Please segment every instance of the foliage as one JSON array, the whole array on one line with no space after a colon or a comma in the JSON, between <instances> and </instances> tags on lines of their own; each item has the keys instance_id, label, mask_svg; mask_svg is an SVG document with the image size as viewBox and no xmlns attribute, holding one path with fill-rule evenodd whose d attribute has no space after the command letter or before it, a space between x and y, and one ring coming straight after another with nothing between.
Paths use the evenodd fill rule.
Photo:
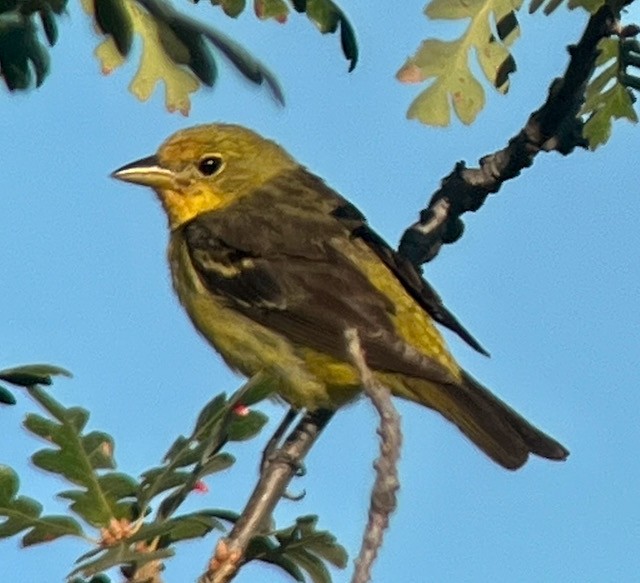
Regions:
<instances>
[{"instance_id":1,"label":"foliage","mask_svg":"<svg viewBox=\"0 0 640 583\"><path fill-rule=\"evenodd\" d=\"M340 26L341 47L345 57L350 63L349 72L355 68L358 58L358 49L354 30L344 13L332 0L290 0L293 9L300 13L306 13L307 17L313 22L322 34L335 33ZM286 23L290 10L289 5L283 0L254 0L254 11L261 20L273 19L280 23ZM227 15L236 18L243 12L246 6L246 0L211 0L212 5L219 5Z\"/></svg>"},{"instance_id":2,"label":"foliage","mask_svg":"<svg viewBox=\"0 0 640 583\"><path fill-rule=\"evenodd\" d=\"M589 141L590 147L594 149L608 140L611 134L613 120L623 118L636 123L638 118L633 106L635 99L630 87L640 91L640 76L629 73L626 67L640 67L640 44L635 40L604 39L599 45L600 53L597 63L599 69L587 88L585 95L585 102L580 113L587 118L583 131L583 136Z\"/></svg>"},{"instance_id":3,"label":"foliage","mask_svg":"<svg viewBox=\"0 0 640 583\"><path fill-rule=\"evenodd\" d=\"M261 84L265 82L277 100L283 102L282 92L276 79L266 67L236 43L215 29L181 14L164 2L157 0L110 0L103 2L82 0L85 8L94 18L98 28L107 38L96 48L96 54L102 65L103 73L108 74L123 64L131 49L134 34L138 34L142 41L141 55L139 68L130 85L130 89L135 96L144 101L150 97L160 81L164 81L166 106L169 111L177 110L187 115L190 108L190 95L202 85L213 86L217 79L217 64L210 47L214 47L228 59L245 78L254 83Z\"/></svg>"},{"instance_id":4,"label":"foliage","mask_svg":"<svg viewBox=\"0 0 640 583\"><path fill-rule=\"evenodd\" d=\"M202 479L232 466L236 458L221 450L230 443L251 439L257 436L267 421L265 414L247 408L265 398L274 389L265 378L256 377L230 398L220 393L201 410L191 435L178 437L167 453L161 465L145 471L139 480L116 470L114 439L103 431L86 431L90 413L79 407L65 407L38 385L51 383L50 374L69 374L62 369L46 365L33 365L0 371L0 377L6 382L24 387L29 396L42 408L43 414L30 413L25 417L24 427L33 435L46 441L50 446L35 452L30 460L37 468L56 475L74 487L61 491L57 496L69 502L70 516L43 516L41 503L19 493L19 479L14 469L0 465L0 539L20 535L23 546L53 541L63 536L80 537L93 547L80 557L70 575L77 583L91 577L91 583L104 583L104 572L119 565L129 577L147 565L172 557L175 543L204 536L213 530L225 531L223 520L236 515L232 511L206 509L179 515L175 513L191 493L202 488ZM315 519L301 517L294 527L266 535L260 534L251 544L252 552L246 559L266 561L281 567L299 581L305 580L301 573L305 570L314 582L330 582L324 560L343 567L347 563L345 551L330 533L315 531ZM90 533L98 530L98 540L92 540Z\"/></svg>"},{"instance_id":5,"label":"foliage","mask_svg":"<svg viewBox=\"0 0 640 583\"><path fill-rule=\"evenodd\" d=\"M204 85L212 87L217 80L218 66L212 48L223 55L246 79L257 84L266 83L275 99L282 104L285 98L276 78L258 59L218 30L180 13L163 0L81 0L86 11L93 19L96 30L106 37L95 50L104 74L108 74L122 65L130 55L135 35L140 37L142 46L139 67L130 85L131 92L140 100L148 100L159 82L164 82L166 107L170 111L179 111L187 116L190 108L190 95ZM54 46L58 36L56 18L65 11L66 0L9 0L0 4L0 72L9 91L29 89L32 85L35 71L35 86L40 86L49 72L49 58L46 48L38 39L37 16L40 21L49 45ZM350 71L357 64L358 50L353 28L340 8L330 0L292 0L291 5L296 12L305 13L323 34L336 32L339 28L343 53L350 62ZM285 23L290 7L282 0L255 0L254 7L257 16L263 20L272 18ZM212 4L221 6L227 15L236 17L245 9L245 0L212 0Z\"/></svg>"},{"instance_id":6,"label":"foliage","mask_svg":"<svg viewBox=\"0 0 640 583\"><path fill-rule=\"evenodd\" d=\"M221 53L251 83L266 84L277 101L284 103L283 94L275 76L257 59L220 31L180 13L164 0L81 0L99 32L105 37L95 51L105 75L121 66L130 55L136 35L141 39L140 63L130 86L132 93L141 100L147 100L160 82L164 83L166 109L189 114L191 94L203 85L214 86L218 75L218 64L214 52ZM516 65L511 49L521 32L516 13L524 6L523 0L431 0L423 12L431 20L467 21L462 36L454 40L426 39L395 75L403 83L431 82L411 103L407 116L429 125L446 126L450 124L452 111L464 124L471 124L485 105L485 88L471 68L470 59L474 55L487 82L502 94L507 93ZM9 90L28 89L34 82L39 87L50 69L47 49L38 39L38 20L50 47L57 41L57 17L64 12L67 0L6 0L0 4L0 72ZM638 52L632 40L622 38L618 45L613 39L602 44L609 66L592 80L583 113L586 117L585 135L592 149L605 142L610 135L612 120L620 118L636 121L632 90L638 90L638 78L624 69L637 66ZM253 0L253 10L259 19L285 23L291 11L305 14L323 34L340 32L342 50L352 71L358 62L358 48L353 27L340 7L331 0ZM551 15L563 4L570 10L578 8L594 14L606 0L531 0L528 5L529 12ZM247 9L247 0L211 0L211 4L220 8L229 17L236 18ZM619 10L624 4L624 0L611 3Z\"/></svg>"},{"instance_id":7,"label":"foliage","mask_svg":"<svg viewBox=\"0 0 640 583\"><path fill-rule=\"evenodd\" d=\"M28 89L34 82L35 72L35 86L40 86L49 72L49 58L46 46L38 39L38 21L42 28L49 46L54 46L58 37L57 19L65 10L67 0L4 0L0 5L0 73L9 91Z\"/></svg>"},{"instance_id":8,"label":"foliage","mask_svg":"<svg viewBox=\"0 0 640 583\"><path fill-rule=\"evenodd\" d=\"M329 532L316 530L317 516L310 515L297 518L295 524L290 527L254 537L247 550L246 555L249 560L258 560L272 564L286 571L294 580L304 582L306 574L313 583L331 583L331 578L324 561L342 569L346 567L348 558L345 549L337 543L335 537Z\"/></svg>"},{"instance_id":9,"label":"foliage","mask_svg":"<svg viewBox=\"0 0 640 583\"><path fill-rule=\"evenodd\" d=\"M529 8L529 13L535 13L540 7L544 5L543 11L545 15L549 15L555 11L560 6L565 3L570 10L573 10L577 8L582 8L590 13L594 13L604 4L605 0L531 0Z\"/></svg>"},{"instance_id":10,"label":"foliage","mask_svg":"<svg viewBox=\"0 0 640 583\"><path fill-rule=\"evenodd\" d=\"M433 83L412 102L407 115L429 125L444 126L449 125L451 105L459 120L467 124L472 123L484 106L485 100L483 87L469 67L469 52L474 49L483 72L489 82L502 93L508 92L510 74L515 71L515 62L509 49L520 33L515 13L522 5L522 0L432 0L425 9L425 15L430 19L454 20L469 19L468 27L459 39L452 41L429 39L425 40L414 56L409 58L396 75L399 80L406 83L417 83L434 78Z\"/></svg>"},{"instance_id":11,"label":"foliage","mask_svg":"<svg viewBox=\"0 0 640 583\"><path fill-rule=\"evenodd\" d=\"M469 61L472 50L487 81L500 93L506 93L509 88L510 75L516 71L516 64L510 50L520 33L516 12L522 8L522 0L432 0L425 9L425 16L435 20L468 20L467 27L459 39L448 41L430 38L424 41L414 56L409 58L397 73L397 78L403 83L416 83L432 80L431 84L414 99L406 115L428 125L447 126L451 120L451 109L464 124L471 124L485 105L485 93L481 83L471 70ZM630 52L630 41L622 43L623 51L617 51L617 41L611 39L602 43L606 50L604 61L615 60L606 71L591 83L583 113L590 116L585 129L585 136L593 148L607 140L610 134L611 119L623 117L636 122L636 115L632 106L634 99L628 87L637 89L637 78L620 74L625 65L637 66L637 62ZM548 16L562 4L563 0L532 0L528 8L532 14L544 6L543 11ZM593 14L603 5L604 0L567 0L568 9L581 8ZM609 88L608 83L614 76L617 81Z\"/></svg>"},{"instance_id":12,"label":"foliage","mask_svg":"<svg viewBox=\"0 0 640 583\"><path fill-rule=\"evenodd\" d=\"M52 385L52 376L62 376L71 377L71 373L64 369L56 366L44 364L35 364L16 367L8 369L0 370L0 380L18 387L28 387L39 384L42 385ZM0 384L0 404L14 405L16 402L14 395L5 387Z\"/></svg>"}]
</instances>

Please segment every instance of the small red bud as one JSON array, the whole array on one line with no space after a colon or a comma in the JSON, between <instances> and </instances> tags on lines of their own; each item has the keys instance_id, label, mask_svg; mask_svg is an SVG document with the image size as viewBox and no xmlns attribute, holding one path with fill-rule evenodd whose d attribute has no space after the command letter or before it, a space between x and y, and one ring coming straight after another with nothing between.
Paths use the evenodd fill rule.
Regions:
<instances>
[{"instance_id":1,"label":"small red bud","mask_svg":"<svg viewBox=\"0 0 640 583\"><path fill-rule=\"evenodd\" d=\"M241 417L246 417L250 412L250 408L245 405L241 404L237 404L233 409L233 413L238 416Z\"/></svg>"},{"instance_id":2,"label":"small red bud","mask_svg":"<svg viewBox=\"0 0 640 583\"><path fill-rule=\"evenodd\" d=\"M205 494L209 492L209 489L205 482L201 480L198 480L192 490L200 494Z\"/></svg>"}]
</instances>

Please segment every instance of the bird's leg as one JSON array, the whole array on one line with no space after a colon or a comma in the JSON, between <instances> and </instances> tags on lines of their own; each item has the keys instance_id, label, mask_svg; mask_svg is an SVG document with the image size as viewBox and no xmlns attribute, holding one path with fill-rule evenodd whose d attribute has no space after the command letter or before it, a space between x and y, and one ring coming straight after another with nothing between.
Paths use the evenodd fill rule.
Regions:
<instances>
[{"instance_id":1,"label":"bird's leg","mask_svg":"<svg viewBox=\"0 0 640 583\"><path fill-rule=\"evenodd\" d=\"M268 465L276 461L281 461L291 466L295 471L296 476L300 477L307 473L303 463L291 459L281 448L282 438L296 417L298 416L299 410L291 407L287 412L263 451L260 467L261 473L265 471ZM307 494L304 490L299 494L291 494L288 490L283 493L282 497L292 501L299 501Z\"/></svg>"},{"instance_id":2,"label":"bird's leg","mask_svg":"<svg viewBox=\"0 0 640 583\"><path fill-rule=\"evenodd\" d=\"M282 444L280 443L284 434L298 414L298 410L291 408L287 413L263 451L260 472L263 477L270 469L271 464L281 464L288 465L298 477L305 475L306 471L304 465L297 456L293 455L288 451L291 447L292 440L296 440L301 427L306 423L314 426L318 432L326 426L334 414L333 410L320 409L311 413L306 412L301 421ZM306 494L303 490L301 494L295 495L285 492L281 497L294 501L302 499Z\"/></svg>"},{"instance_id":3,"label":"bird's leg","mask_svg":"<svg viewBox=\"0 0 640 583\"><path fill-rule=\"evenodd\" d=\"M287 412L274 433L263 450L260 468L261 472L276 458L283 437L289 427L297 416L299 411L291 406ZM299 473L299 468L296 468L296 473Z\"/></svg>"}]
</instances>

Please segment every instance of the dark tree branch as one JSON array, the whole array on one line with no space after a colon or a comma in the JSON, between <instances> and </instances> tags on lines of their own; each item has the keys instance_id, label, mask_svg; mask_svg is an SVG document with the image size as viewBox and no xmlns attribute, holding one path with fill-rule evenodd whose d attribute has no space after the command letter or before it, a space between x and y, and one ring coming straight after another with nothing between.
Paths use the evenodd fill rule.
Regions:
<instances>
[{"instance_id":1,"label":"dark tree branch","mask_svg":"<svg viewBox=\"0 0 640 583\"><path fill-rule=\"evenodd\" d=\"M417 267L435 258L443 244L455 242L462 234L463 226L460 216L466 212L478 210L489 195L498 191L504 182L518 176L522 170L532 165L535 157L541 151L557 151L566 155L576 147L583 147L587 145L581 135L582 123L577 115L582 105L587 84L593 73L598 55L598 42L618 32L618 15L609 5L603 5L589 20L582 36L578 43L569 47L570 61L563 76L554 80L551 84L546 102L530 116L522 130L508 142L507 147L479 159L480 168L467 168L463 162L458 162L451 174L444 178L439 189L432 197L427 208L421 212L420 220L405 231L400 242L399 251Z\"/></svg>"},{"instance_id":2,"label":"dark tree branch","mask_svg":"<svg viewBox=\"0 0 640 583\"><path fill-rule=\"evenodd\" d=\"M199 583L224 583L233 579L244 562L244 554L252 537L269 529L269 521L272 513L279 500L284 496L287 487L309 451L332 416L332 411L319 410L312 413L307 413L290 434L280 449L276 451L269 463L263 466L259 480L244 510L228 536L218 542L215 552L206 571L199 579Z\"/></svg>"},{"instance_id":3,"label":"dark tree branch","mask_svg":"<svg viewBox=\"0 0 640 583\"><path fill-rule=\"evenodd\" d=\"M378 431L380 438L380 455L374 464L376 476L372 490L368 518L359 555L356 561L356 567L351 583L368 583L371 579L371 569L382 544L384 532L388 527L391 514L397 506L397 492L400 485L397 468L401 450L402 438L399 415L393 405L389 389L378 383L366 363L366 356L362 350L357 330L349 329L345 334L351 358L359 373L364 392L370 399L380 416L380 425Z\"/></svg>"}]
</instances>

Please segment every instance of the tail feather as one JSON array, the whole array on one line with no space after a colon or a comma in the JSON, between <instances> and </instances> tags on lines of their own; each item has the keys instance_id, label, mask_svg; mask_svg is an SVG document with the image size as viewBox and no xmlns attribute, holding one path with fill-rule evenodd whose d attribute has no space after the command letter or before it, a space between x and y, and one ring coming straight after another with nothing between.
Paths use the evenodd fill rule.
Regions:
<instances>
[{"instance_id":1,"label":"tail feather","mask_svg":"<svg viewBox=\"0 0 640 583\"><path fill-rule=\"evenodd\" d=\"M515 470L522 466L527 460L530 453L552 460L565 460L570 453L558 442L535 427L465 372L463 372L462 383L454 385L437 385L412 379L407 383L411 399L438 411L458 426L460 430L491 458L505 468Z\"/></svg>"}]
</instances>

